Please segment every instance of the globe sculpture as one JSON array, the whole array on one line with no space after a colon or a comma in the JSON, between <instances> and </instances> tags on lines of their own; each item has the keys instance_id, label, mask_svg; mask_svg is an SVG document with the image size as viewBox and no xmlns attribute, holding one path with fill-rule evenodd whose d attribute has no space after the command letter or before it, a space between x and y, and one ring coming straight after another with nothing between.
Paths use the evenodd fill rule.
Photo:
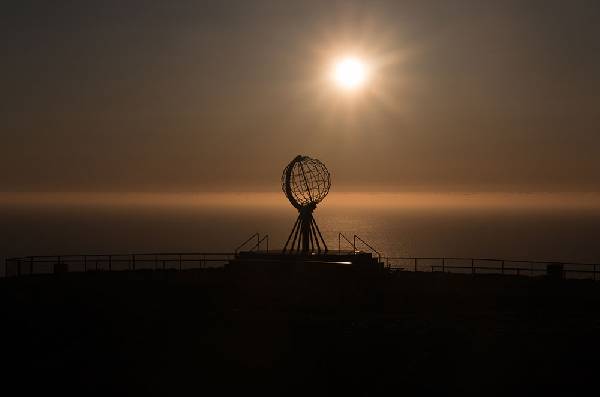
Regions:
<instances>
[{"instance_id":1,"label":"globe sculpture","mask_svg":"<svg viewBox=\"0 0 600 397\"><path fill-rule=\"evenodd\" d=\"M296 253L307 253L327 251L327 247L312 213L316 209L316 205L324 199L328 193L331 185L329 172L323 163L307 156L297 155L285 168L282 175L282 189L291 204L298 210L299 214L297 219L284 247L283 252Z\"/></svg>"}]
</instances>

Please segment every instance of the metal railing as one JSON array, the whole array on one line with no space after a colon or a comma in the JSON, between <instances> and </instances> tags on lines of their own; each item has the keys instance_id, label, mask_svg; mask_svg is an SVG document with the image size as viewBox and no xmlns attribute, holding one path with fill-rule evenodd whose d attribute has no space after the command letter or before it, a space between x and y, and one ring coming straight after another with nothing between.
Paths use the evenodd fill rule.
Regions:
<instances>
[{"instance_id":1,"label":"metal railing","mask_svg":"<svg viewBox=\"0 0 600 397\"><path fill-rule=\"evenodd\" d=\"M340 233L342 232L338 233L338 253L340 253L342 252L341 247L342 240L344 240L348 245L352 247L353 252L356 252L356 245L351 241L342 233Z\"/></svg>"},{"instance_id":2,"label":"metal railing","mask_svg":"<svg viewBox=\"0 0 600 397\"><path fill-rule=\"evenodd\" d=\"M221 268L236 257L236 253L138 253L130 254L31 256L5 259L5 276L12 276L70 272L132 271L145 269L154 270L182 270L204 268ZM590 263L543 261L511 260L492 258L426 257L384 257L376 250L379 261L384 260L385 268L391 272L401 271L476 274L497 274L523 276L545 275L555 271L563 278L585 278L600 281L600 264ZM342 239L352 246L350 240L341 234L339 250L340 254ZM266 235L259 242L268 241ZM361 253L355 249L349 253ZM358 236L357 240L363 241Z\"/></svg>"},{"instance_id":3,"label":"metal railing","mask_svg":"<svg viewBox=\"0 0 600 397\"><path fill-rule=\"evenodd\" d=\"M352 241L346 237L341 231L338 235L338 253L342 252L341 248L342 240L350 246L351 246L355 254L363 252L357 249L357 240L361 243L366 247L373 253L377 255L379 263L384 256L376 249L362 238L355 234Z\"/></svg>"},{"instance_id":4,"label":"metal railing","mask_svg":"<svg viewBox=\"0 0 600 397\"><path fill-rule=\"evenodd\" d=\"M356 235L354 235L354 242L355 252L356 250L356 246L357 246L356 242L357 240L363 244L365 246L369 248L372 252L376 254L378 258L378 262L381 262L382 255L379 251L374 248L368 243L358 236Z\"/></svg>"},{"instance_id":5,"label":"metal railing","mask_svg":"<svg viewBox=\"0 0 600 397\"><path fill-rule=\"evenodd\" d=\"M235 253L137 253L135 254L70 255L42 256L31 256L16 258L9 258L5 260L5 276L13 276L52 273L101 271L130 271L146 269L155 270L165 270L170 269L178 271L197 268L220 268L234 258Z\"/></svg>"},{"instance_id":6,"label":"metal railing","mask_svg":"<svg viewBox=\"0 0 600 397\"><path fill-rule=\"evenodd\" d=\"M251 242L255 239L256 239L256 243L249 249L249 251L260 250L261 244L266 243L266 250L268 253L269 249L269 236L268 234L264 235L262 239L261 238L259 233L257 232L252 235L235 249L235 254L237 254L241 249L245 247Z\"/></svg>"},{"instance_id":7,"label":"metal railing","mask_svg":"<svg viewBox=\"0 0 600 397\"><path fill-rule=\"evenodd\" d=\"M391 257L385 256L358 235L354 235L352 241L342 233L338 233L338 252L341 252L343 242L350 246L355 254L362 252L357 247L357 241L369 249L372 254L376 254L379 262L384 261L385 268L389 271L410 271L417 272L421 271L449 273L478 274L497 274L522 276L555 275L561 278L585 278L595 280L600 280L600 264L594 263L548 261L514 260L494 258L424 257Z\"/></svg>"},{"instance_id":8,"label":"metal railing","mask_svg":"<svg viewBox=\"0 0 600 397\"><path fill-rule=\"evenodd\" d=\"M5 276L11 276L48 273L104 271L138 270L142 269L165 270L169 269L182 270L197 268L220 268L236 257L240 250L252 243L249 251L260 251L262 244L266 245L266 251L261 251L269 253L269 235L265 234L261 239L260 233L255 233L245 241L232 253L146 253L124 254L97 254L77 255L31 256L5 259ZM584 278L600 280L600 264L596 263L514 260L491 258L435 257L391 257L385 256L362 238L354 233L352 241L342 233L338 233L338 254L363 254L364 252L357 249L357 242L370 250L371 255L375 254L379 262L390 272L402 271L477 274L501 274L523 276L532 276L548 274L558 275L562 278ZM351 247L352 251L342 251L342 243Z\"/></svg>"},{"instance_id":9,"label":"metal railing","mask_svg":"<svg viewBox=\"0 0 600 397\"><path fill-rule=\"evenodd\" d=\"M557 271L562 278L589 278L595 280L600 280L600 264L573 262L541 261L513 260L494 258L470 258L448 257L384 257L386 268L392 271L417 271L450 273L493 274L528 276L544 275Z\"/></svg>"}]
</instances>

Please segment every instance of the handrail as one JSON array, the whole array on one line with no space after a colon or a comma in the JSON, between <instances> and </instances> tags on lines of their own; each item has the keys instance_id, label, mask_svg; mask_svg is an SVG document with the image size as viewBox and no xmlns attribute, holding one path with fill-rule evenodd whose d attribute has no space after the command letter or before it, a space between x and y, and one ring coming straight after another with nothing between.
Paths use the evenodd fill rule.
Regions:
<instances>
[{"instance_id":1,"label":"handrail","mask_svg":"<svg viewBox=\"0 0 600 397\"><path fill-rule=\"evenodd\" d=\"M357 238L359 240L370 249L378 255L378 261L381 262L381 260L382 254L365 241L357 235L355 233L354 238L354 247L356 247L356 242Z\"/></svg>"},{"instance_id":2,"label":"handrail","mask_svg":"<svg viewBox=\"0 0 600 397\"><path fill-rule=\"evenodd\" d=\"M179 269L202 268L208 265L212 267L223 265L235 257L236 253L211 253L203 252L173 253L141 253L58 255L47 255L5 258L5 276L18 275L72 271L106 270L111 271L157 268ZM405 263L416 271L420 269L447 272L453 269L466 271L471 270L472 274L476 274L480 271L488 272L493 271L500 274L532 275L552 271L550 265L557 265L564 278L570 275L590 275L593 280L600 280L600 263L594 263L527 260L518 259L441 257L417 257L413 256L395 257L384 257L373 247L360 237L354 237L377 254L380 262L383 257L389 270L405 270ZM351 246L352 242L340 232L338 236L340 252L342 238ZM267 242L267 252L269 236L265 235L258 242ZM257 233L245 243L256 237Z\"/></svg>"},{"instance_id":3,"label":"handrail","mask_svg":"<svg viewBox=\"0 0 600 397\"><path fill-rule=\"evenodd\" d=\"M90 254L68 255L47 255L5 258L4 277L13 275L36 274L64 272L86 272L94 270L107 271L137 270L144 269L175 269L182 270L185 263L185 269L211 267L221 267L234 258L236 254L231 252L213 252L207 253L189 252L185 253L139 253L117 254Z\"/></svg>"},{"instance_id":4,"label":"handrail","mask_svg":"<svg viewBox=\"0 0 600 397\"><path fill-rule=\"evenodd\" d=\"M550 271L549 266L554 265L558 265L563 278L570 274L592 274L592 280L598 280L600 272L600 264L594 263L573 262L565 261L545 261L533 260L489 258L440 257L387 257L386 261L390 270L398 269L405 270L404 268L392 265L389 261L399 260L413 263L415 272L418 271L418 261L425 261L430 262L426 265L433 273L437 268L442 272L446 272L452 269L463 270L471 270L471 274L476 274L478 270L495 271L502 275L508 272L513 272L517 275L527 274L532 275L536 273L547 273ZM462 264L452 264L448 261L463 262ZM485 265L486 262L496 263L496 265ZM545 265L545 268L541 268L540 265ZM432 261L437 263L431 264Z\"/></svg>"},{"instance_id":5,"label":"handrail","mask_svg":"<svg viewBox=\"0 0 600 397\"><path fill-rule=\"evenodd\" d=\"M406 257L387 257L387 259L394 260L443 260L466 261L470 261L472 260L484 262L486 261L491 262L523 263L532 264L555 264L570 265L591 266L598 265L598 263L580 262L559 261L555 261L547 260L549 261L531 260L516 259L514 260L510 259L490 258L478 258L456 257L422 257L408 256Z\"/></svg>"},{"instance_id":6,"label":"handrail","mask_svg":"<svg viewBox=\"0 0 600 397\"><path fill-rule=\"evenodd\" d=\"M249 250L252 251L257 248L259 250L260 250L260 246L262 242L266 240L266 250L268 253L269 249L269 236L267 233L262 239L258 240L256 244Z\"/></svg>"},{"instance_id":7,"label":"handrail","mask_svg":"<svg viewBox=\"0 0 600 397\"><path fill-rule=\"evenodd\" d=\"M165 256L188 255L188 256L195 255L219 255L223 256L228 255L233 255L233 252L135 252L131 253L105 254L78 254L56 255L38 255L19 257L4 258L9 261L42 258L52 258L61 259L90 257L95 258L106 257L104 258L113 257L125 257L134 255L135 256Z\"/></svg>"},{"instance_id":8,"label":"handrail","mask_svg":"<svg viewBox=\"0 0 600 397\"><path fill-rule=\"evenodd\" d=\"M341 241L342 237L350 246L352 246L354 252L356 252L356 247L344 234L340 232L339 234L338 232L338 253L341 253Z\"/></svg>"},{"instance_id":9,"label":"handrail","mask_svg":"<svg viewBox=\"0 0 600 397\"><path fill-rule=\"evenodd\" d=\"M257 245L259 244L260 240L260 236L258 232L256 232L245 241L239 246L235 249L235 253L237 254L239 250L256 237L257 241Z\"/></svg>"}]
</instances>

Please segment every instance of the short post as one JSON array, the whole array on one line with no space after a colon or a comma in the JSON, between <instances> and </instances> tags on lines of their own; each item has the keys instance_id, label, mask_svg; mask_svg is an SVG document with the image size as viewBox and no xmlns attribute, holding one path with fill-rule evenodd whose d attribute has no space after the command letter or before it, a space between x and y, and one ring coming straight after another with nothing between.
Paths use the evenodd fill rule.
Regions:
<instances>
[{"instance_id":1,"label":"short post","mask_svg":"<svg viewBox=\"0 0 600 397\"><path fill-rule=\"evenodd\" d=\"M548 265L547 263L547 268L546 272L548 278L553 279L559 280L564 278L564 265L561 263L549 263Z\"/></svg>"},{"instance_id":2,"label":"short post","mask_svg":"<svg viewBox=\"0 0 600 397\"><path fill-rule=\"evenodd\" d=\"M59 256L57 256L57 263L54 264L53 274L61 273L65 273L69 271L68 265L69 266L68 262L64 263L62 262L62 258Z\"/></svg>"},{"instance_id":3,"label":"short post","mask_svg":"<svg viewBox=\"0 0 600 397\"><path fill-rule=\"evenodd\" d=\"M529 262L530 267L529 271L529 275L532 276L533 276L533 263L531 262Z\"/></svg>"}]
</instances>

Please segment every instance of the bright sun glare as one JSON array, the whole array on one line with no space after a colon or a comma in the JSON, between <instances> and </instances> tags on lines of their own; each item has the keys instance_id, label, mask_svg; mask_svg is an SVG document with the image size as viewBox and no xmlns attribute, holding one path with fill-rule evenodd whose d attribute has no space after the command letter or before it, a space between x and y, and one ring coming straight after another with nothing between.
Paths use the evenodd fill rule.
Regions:
<instances>
[{"instance_id":1,"label":"bright sun glare","mask_svg":"<svg viewBox=\"0 0 600 397\"><path fill-rule=\"evenodd\" d=\"M353 90L358 88L365 83L367 76L367 71L364 63L360 59L352 57L346 57L335 63L333 69L333 80L341 87L348 90Z\"/></svg>"}]
</instances>

